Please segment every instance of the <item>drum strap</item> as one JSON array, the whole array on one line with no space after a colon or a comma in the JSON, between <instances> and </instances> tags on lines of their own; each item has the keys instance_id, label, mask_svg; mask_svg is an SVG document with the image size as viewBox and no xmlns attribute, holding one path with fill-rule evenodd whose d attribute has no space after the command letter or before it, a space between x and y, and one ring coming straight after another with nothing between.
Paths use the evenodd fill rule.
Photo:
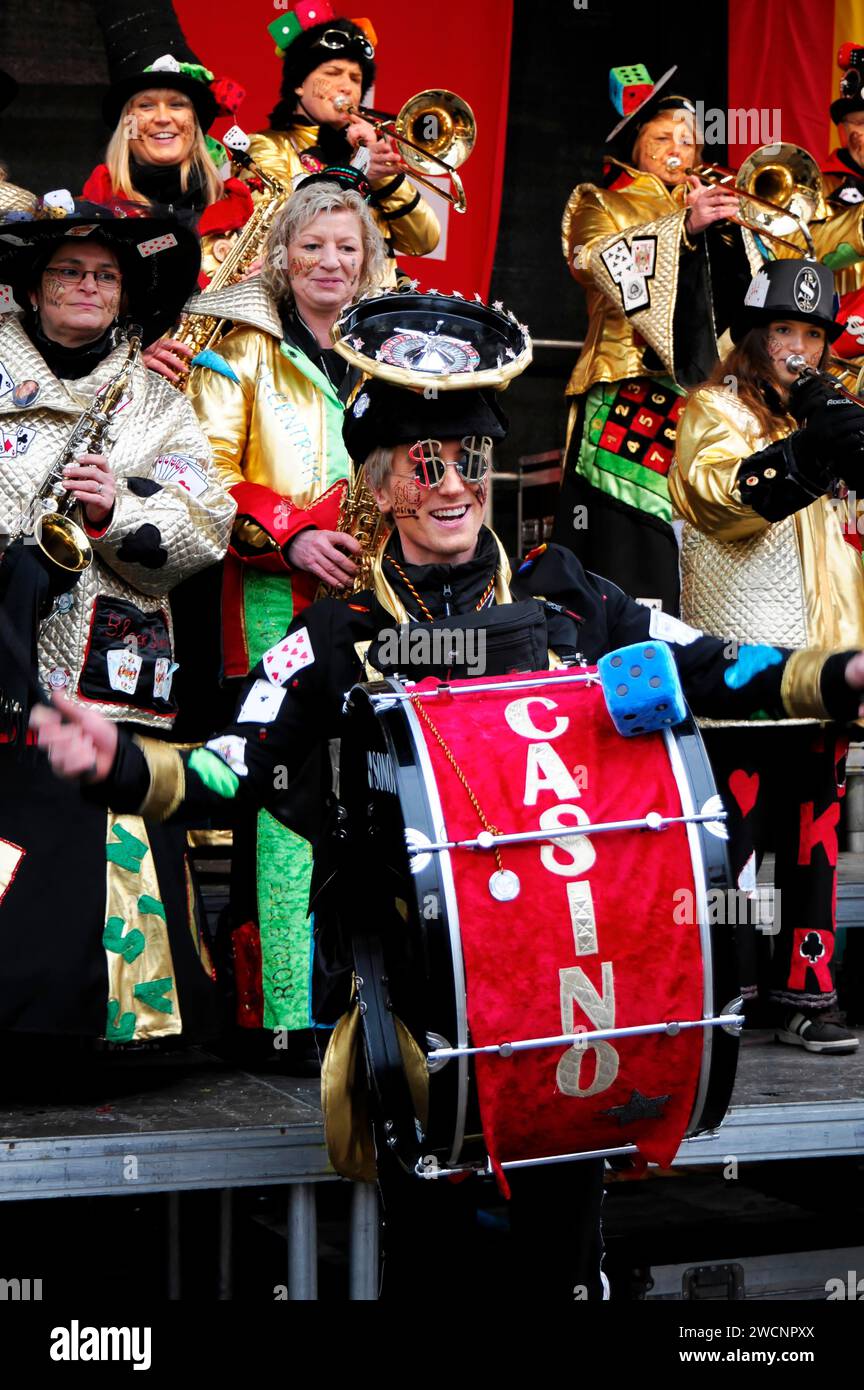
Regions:
<instances>
[{"instance_id":1,"label":"drum strap","mask_svg":"<svg viewBox=\"0 0 864 1390\"><path fill-rule=\"evenodd\" d=\"M355 984L371 1082L370 1104L372 1121L382 1127L382 1138L403 1162L415 1162L420 1152L417 1130L418 1119L422 1130L426 1128L426 1103L421 1096L421 1108L417 1112L408 1073L415 1068L406 1065L400 1038L400 1028L406 1033L393 1011L387 979L387 968L380 939L377 934L356 932L352 942L355 964Z\"/></svg>"}]
</instances>

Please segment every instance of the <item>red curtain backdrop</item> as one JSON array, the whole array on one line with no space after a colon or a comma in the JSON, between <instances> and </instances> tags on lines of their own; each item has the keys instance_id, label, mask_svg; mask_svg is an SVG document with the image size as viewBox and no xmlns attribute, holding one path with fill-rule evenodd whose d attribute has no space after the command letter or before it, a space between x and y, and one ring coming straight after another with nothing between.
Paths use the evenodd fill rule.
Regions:
<instances>
[{"instance_id":1,"label":"red curtain backdrop","mask_svg":"<svg viewBox=\"0 0 864 1390\"><path fill-rule=\"evenodd\" d=\"M730 109L782 110L781 140L804 146L821 166L830 149L829 104L839 93L840 72L836 65L835 0L729 0L729 64L728 105ZM729 163L736 168L761 140L750 143L729 145ZM848 39L864 38L850 32Z\"/></svg>"},{"instance_id":2,"label":"red curtain backdrop","mask_svg":"<svg viewBox=\"0 0 864 1390\"><path fill-rule=\"evenodd\" d=\"M449 88L469 102L478 121L478 141L468 163L460 170L469 204L462 216L450 212L443 232L447 250L443 258L400 259L400 264L427 287L487 295L497 237L505 148L513 0L473 0L469 10L458 0L439 0L431 20L402 0L375 0L357 7L368 14L378 34L378 72L373 105L395 113L410 96L425 88ZM277 100L282 69L266 26L289 7L259 0L237 6L236 0L174 0L190 45L216 74L231 76L247 89L247 97L238 114L238 123L249 132L267 128L267 115ZM219 121L212 132L218 136L231 122Z\"/></svg>"}]
</instances>

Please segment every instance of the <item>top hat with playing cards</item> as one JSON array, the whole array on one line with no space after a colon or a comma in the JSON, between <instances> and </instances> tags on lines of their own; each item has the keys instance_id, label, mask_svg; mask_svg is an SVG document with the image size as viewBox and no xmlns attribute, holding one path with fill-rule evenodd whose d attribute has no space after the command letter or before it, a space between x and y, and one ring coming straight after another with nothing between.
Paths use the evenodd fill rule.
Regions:
<instances>
[{"instance_id":1,"label":"top hat with playing cards","mask_svg":"<svg viewBox=\"0 0 864 1390\"><path fill-rule=\"evenodd\" d=\"M0 69L0 111L4 110L14 99L18 91L18 85L14 78L4 70Z\"/></svg>"},{"instance_id":2,"label":"top hat with playing cards","mask_svg":"<svg viewBox=\"0 0 864 1390\"><path fill-rule=\"evenodd\" d=\"M489 307L476 296L469 300L458 294L393 290L375 292L347 306L331 331L336 351L366 374L415 390L453 391L490 387L499 389L523 372L533 358L529 329L499 302Z\"/></svg>"},{"instance_id":3,"label":"top hat with playing cards","mask_svg":"<svg viewBox=\"0 0 864 1390\"><path fill-rule=\"evenodd\" d=\"M9 285L19 308L29 309L29 296L57 244L68 239L93 239L111 248L117 256L123 276L124 313L142 328L144 344L149 344L174 324L184 303L195 288L200 267L200 245L193 231L168 217L125 216L120 203L108 206L72 198L67 190L57 190L38 199L33 214L14 212L0 218L0 291Z\"/></svg>"},{"instance_id":4,"label":"top hat with playing cards","mask_svg":"<svg viewBox=\"0 0 864 1390\"><path fill-rule=\"evenodd\" d=\"M730 329L731 338L737 343L749 329L780 320L800 321L825 329L830 343L843 332L843 325L834 321L839 301L835 292L833 273L818 261L792 258L766 262L752 279L742 304L734 316Z\"/></svg>"},{"instance_id":5,"label":"top hat with playing cards","mask_svg":"<svg viewBox=\"0 0 864 1390\"><path fill-rule=\"evenodd\" d=\"M223 80L213 88L214 74L204 67L186 40L170 0L149 0L145 6L138 0L97 0L96 11L105 42L110 84L103 101L103 117L112 130L117 124L127 101L137 93L150 88L165 88L180 91L192 101L201 129L206 132L220 112L219 88Z\"/></svg>"},{"instance_id":6,"label":"top hat with playing cards","mask_svg":"<svg viewBox=\"0 0 864 1390\"><path fill-rule=\"evenodd\" d=\"M645 66L637 65L631 68L616 68L610 72L610 83L613 101L622 118L606 138L604 154L622 163L630 164L636 140L641 129L657 115L670 110L684 110L695 117L696 108L689 98L671 93L670 84L677 71L677 66L670 67L656 83L652 83ZM628 75L635 80L628 81Z\"/></svg>"}]
</instances>

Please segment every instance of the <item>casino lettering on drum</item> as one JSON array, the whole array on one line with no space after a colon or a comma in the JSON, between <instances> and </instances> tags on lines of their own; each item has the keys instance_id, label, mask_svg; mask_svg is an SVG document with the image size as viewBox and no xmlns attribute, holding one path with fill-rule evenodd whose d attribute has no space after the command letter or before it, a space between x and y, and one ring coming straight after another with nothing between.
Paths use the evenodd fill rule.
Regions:
<instances>
[{"instance_id":1,"label":"casino lettering on drum","mask_svg":"<svg viewBox=\"0 0 864 1390\"><path fill-rule=\"evenodd\" d=\"M531 696L511 701L504 709L505 720L514 733L530 741L526 754L523 805L536 806L540 792L554 792L560 803L543 811L539 818L540 829L556 829L566 826L571 816L577 826L588 824L590 819L581 806L566 802L564 798L581 797L582 789L550 742L566 734L571 720L565 716L555 715L545 730L536 723L530 707L539 706L548 711L558 710L558 703L547 696ZM596 954L599 948L590 882L582 877L596 861L596 851L589 837L580 834L540 846L540 863L550 874L575 880L566 884L566 905L572 928L576 955ZM601 963L602 996L579 965L559 969L561 1024L562 1033L571 1034L584 1026L576 1014L579 1009L595 1030L615 1027L614 967L611 961ZM571 1046L558 1061L556 1082L564 1094L586 1097L610 1088L619 1072L618 1051L605 1039L586 1039ZM583 1085L583 1065L589 1052L593 1053L594 1073L590 1083Z\"/></svg>"}]
</instances>

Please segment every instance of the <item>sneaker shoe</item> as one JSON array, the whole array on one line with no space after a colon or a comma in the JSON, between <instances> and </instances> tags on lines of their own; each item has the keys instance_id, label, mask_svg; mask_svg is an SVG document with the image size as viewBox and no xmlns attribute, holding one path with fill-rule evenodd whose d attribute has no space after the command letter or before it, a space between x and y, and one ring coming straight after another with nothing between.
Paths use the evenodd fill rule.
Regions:
<instances>
[{"instance_id":1,"label":"sneaker shoe","mask_svg":"<svg viewBox=\"0 0 864 1390\"><path fill-rule=\"evenodd\" d=\"M808 1051L820 1053L845 1053L854 1051L859 1045L859 1038L845 1026L845 1016L836 1010L829 1009L809 1014L799 1011L786 1014L781 1027L776 1030L775 1037L779 1042L802 1047Z\"/></svg>"}]
</instances>

